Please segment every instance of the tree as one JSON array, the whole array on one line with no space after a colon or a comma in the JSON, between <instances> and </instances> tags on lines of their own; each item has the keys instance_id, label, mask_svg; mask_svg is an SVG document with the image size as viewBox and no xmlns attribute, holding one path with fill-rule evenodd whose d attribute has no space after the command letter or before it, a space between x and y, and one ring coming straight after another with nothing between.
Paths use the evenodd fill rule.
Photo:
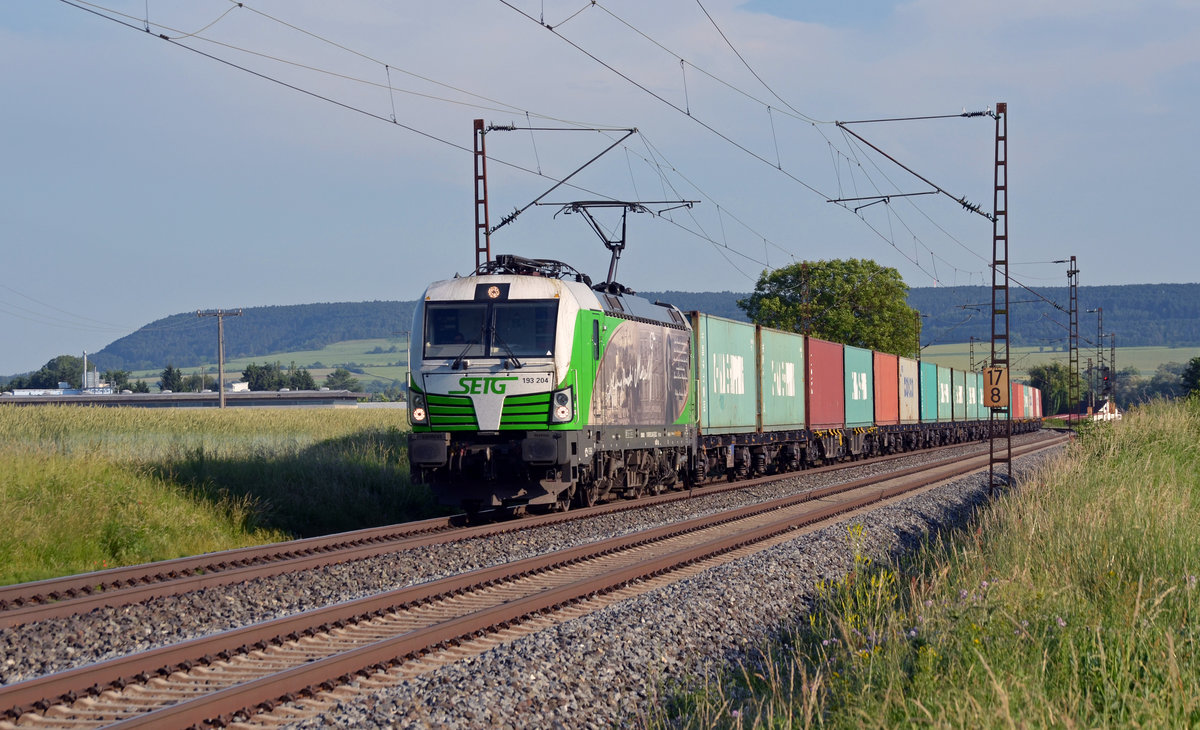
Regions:
<instances>
[{"instance_id":1,"label":"tree","mask_svg":"<svg viewBox=\"0 0 1200 730\"><path fill-rule=\"evenodd\" d=\"M279 362L266 365L258 365L254 363L249 364L243 371L242 376L251 391L261 391L278 390L286 385L286 380Z\"/></svg>"},{"instance_id":2,"label":"tree","mask_svg":"<svg viewBox=\"0 0 1200 730\"><path fill-rule=\"evenodd\" d=\"M1028 372L1030 385L1041 390L1043 395L1043 412L1046 416L1062 413L1078 404L1070 404L1070 384L1074 376L1068 366L1061 363L1050 363L1043 365L1036 365L1029 368ZM1086 392L1081 376L1076 380L1078 392L1082 394Z\"/></svg>"},{"instance_id":3,"label":"tree","mask_svg":"<svg viewBox=\"0 0 1200 730\"><path fill-rule=\"evenodd\" d=\"M127 389L131 389L129 378L130 374L129 371L117 369L106 369L101 376L101 380L111 385L115 393Z\"/></svg>"},{"instance_id":4,"label":"tree","mask_svg":"<svg viewBox=\"0 0 1200 730\"><path fill-rule=\"evenodd\" d=\"M194 373L183 378L182 389L187 392L200 392L207 389L211 389L215 384L215 378L208 374Z\"/></svg>"},{"instance_id":5,"label":"tree","mask_svg":"<svg viewBox=\"0 0 1200 730\"><path fill-rule=\"evenodd\" d=\"M135 393L149 393L150 391L148 384L146 384L144 380L140 379L133 383L131 387L131 391Z\"/></svg>"},{"instance_id":6,"label":"tree","mask_svg":"<svg viewBox=\"0 0 1200 730\"><path fill-rule=\"evenodd\" d=\"M347 369L340 367L334 370L326 379L325 386L332 390L345 390L355 392L362 392L363 388L358 379L354 377Z\"/></svg>"},{"instance_id":7,"label":"tree","mask_svg":"<svg viewBox=\"0 0 1200 730\"><path fill-rule=\"evenodd\" d=\"M162 372L158 384L161 391L181 392L183 389L183 376L182 371L174 367L170 362Z\"/></svg>"},{"instance_id":8,"label":"tree","mask_svg":"<svg viewBox=\"0 0 1200 730\"><path fill-rule=\"evenodd\" d=\"M898 354L911 355L917 346L917 312L906 304L908 289L896 269L882 266L870 260L850 259L797 263L761 274L753 294L737 303L754 323L782 330L807 334L844 344Z\"/></svg>"},{"instance_id":9,"label":"tree","mask_svg":"<svg viewBox=\"0 0 1200 730\"><path fill-rule=\"evenodd\" d=\"M1200 357L1195 357L1190 360L1181 374L1180 385L1183 391L1187 395L1200 395Z\"/></svg>"},{"instance_id":10,"label":"tree","mask_svg":"<svg viewBox=\"0 0 1200 730\"><path fill-rule=\"evenodd\" d=\"M316 390L316 386L315 381L307 369L302 367L298 368L293 360L289 367L286 378L288 387L294 390Z\"/></svg>"}]
</instances>

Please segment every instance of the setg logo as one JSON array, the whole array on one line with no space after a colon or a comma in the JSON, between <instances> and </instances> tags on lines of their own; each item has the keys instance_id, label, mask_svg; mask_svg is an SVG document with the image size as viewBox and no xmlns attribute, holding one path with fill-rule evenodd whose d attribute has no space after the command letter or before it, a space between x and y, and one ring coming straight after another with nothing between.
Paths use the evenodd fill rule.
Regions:
<instances>
[{"instance_id":1,"label":"setg logo","mask_svg":"<svg viewBox=\"0 0 1200 730\"><path fill-rule=\"evenodd\" d=\"M473 377L468 376L459 379L459 390L448 391L450 395L498 394L502 395L506 392L507 382L518 380L516 376L500 377L485 377L481 376Z\"/></svg>"}]
</instances>

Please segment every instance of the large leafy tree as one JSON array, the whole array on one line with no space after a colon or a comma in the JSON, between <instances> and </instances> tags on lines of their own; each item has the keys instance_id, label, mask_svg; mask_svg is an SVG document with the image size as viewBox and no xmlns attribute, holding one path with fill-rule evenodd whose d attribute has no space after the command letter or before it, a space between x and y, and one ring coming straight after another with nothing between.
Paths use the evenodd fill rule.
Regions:
<instances>
[{"instance_id":1,"label":"large leafy tree","mask_svg":"<svg viewBox=\"0 0 1200 730\"><path fill-rule=\"evenodd\" d=\"M83 363L82 358L70 355L61 355L52 359L37 371L25 376L19 376L12 379L9 384L8 388L28 388L51 389L57 388L60 382L65 382L69 387L76 388L81 387Z\"/></svg>"},{"instance_id":2,"label":"large leafy tree","mask_svg":"<svg viewBox=\"0 0 1200 730\"><path fill-rule=\"evenodd\" d=\"M895 354L912 355L917 347L918 327L917 312L906 304L908 288L896 269L882 266L870 260L850 259L797 263L761 274L753 294L737 303L753 322L773 328L812 335L819 338Z\"/></svg>"},{"instance_id":3,"label":"large leafy tree","mask_svg":"<svg viewBox=\"0 0 1200 730\"><path fill-rule=\"evenodd\" d=\"M1067 365L1055 362L1030 367L1028 371L1030 385L1041 390L1043 395L1043 414L1054 415L1067 412L1072 406L1070 402L1070 387L1072 379L1076 380L1077 392L1082 396L1088 391L1081 376L1076 379Z\"/></svg>"}]
</instances>

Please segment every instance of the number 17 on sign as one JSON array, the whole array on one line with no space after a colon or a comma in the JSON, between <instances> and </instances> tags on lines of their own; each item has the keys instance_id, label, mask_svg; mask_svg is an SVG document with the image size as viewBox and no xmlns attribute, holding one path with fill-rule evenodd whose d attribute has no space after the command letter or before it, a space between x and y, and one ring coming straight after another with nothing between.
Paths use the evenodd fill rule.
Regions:
<instances>
[{"instance_id":1,"label":"number 17 on sign","mask_svg":"<svg viewBox=\"0 0 1200 730\"><path fill-rule=\"evenodd\" d=\"M984 400L984 405L993 408L1008 408L1010 401L1009 374L1007 368L986 368L984 372L985 385Z\"/></svg>"}]
</instances>

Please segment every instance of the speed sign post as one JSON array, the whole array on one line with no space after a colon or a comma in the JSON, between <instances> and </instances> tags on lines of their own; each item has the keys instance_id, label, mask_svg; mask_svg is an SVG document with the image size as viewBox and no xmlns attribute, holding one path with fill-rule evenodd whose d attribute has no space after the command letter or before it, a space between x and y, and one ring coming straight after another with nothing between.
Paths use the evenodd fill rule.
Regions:
<instances>
[{"instance_id":1,"label":"speed sign post","mask_svg":"<svg viewBox=\"0 0 1200 730\"><path fill-rule=\"evenodd\" d=\"M1007 368L986 368L984 372L985 382L984 405L991 408L1008 408L1010 401L1009 372Z\"/></svg>"}]
</instances>

